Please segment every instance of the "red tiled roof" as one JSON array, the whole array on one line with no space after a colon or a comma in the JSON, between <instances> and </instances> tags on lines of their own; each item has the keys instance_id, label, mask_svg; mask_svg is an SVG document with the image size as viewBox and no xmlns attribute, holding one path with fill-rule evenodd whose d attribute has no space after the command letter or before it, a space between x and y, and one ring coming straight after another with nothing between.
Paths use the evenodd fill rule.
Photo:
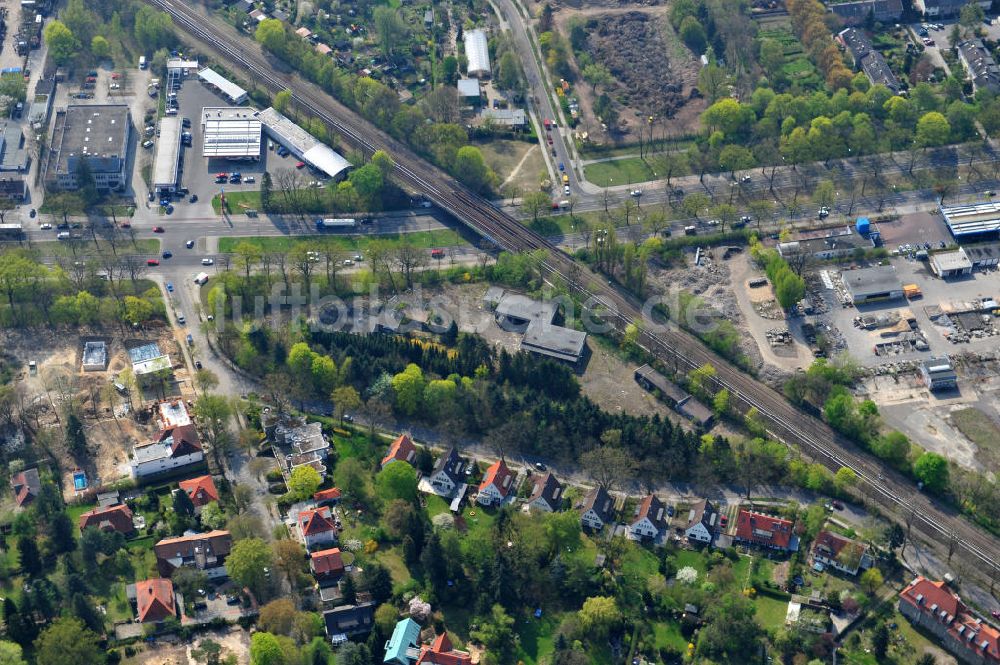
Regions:
<instances>
[{"instance_id":1,"label":"red tiled roof","mask_svg":"<svg viewBox=\"0 0 1000 665\"><path fill-rule=\"evenodd\" d=\"M452 643L445 632L437 636L429 647L427 646L422 647L420 656L416 662L416 665L471 665L471 656L466 652L454 650Z\"/></svg>"},{"instance_id":2,"label":"red tiled roof","mask_svg":"<svg viewBox=\"0 0 1000 665\"><path fill-rule=\"evenodd\" d=\"M40 491L40 481L37 469L33 468L18 473L12 476L10 483L14 491L15 500L19 507L31 502Z\"/></svg>"},{"instance_id":3,"label":"red tiled roof","mask_svg":"<svg viewBox=\"0 0 1000 665\"><path fill-rule=\"evenodd\" d=\"M174 591L172 583L169 579L151 579L135 583L136 595L137 613L140 623L162 621L176 614Z\"/></svg>"},{"instance_id":4,"label":"red tiled roof","mask_svg":"<svg viewBox=\"0 0 1000 665\"><path fill-rule=\"evenodd\" d=\"M340 548L333 548L316 552L311 554L311 562L312 568L315 574L327 574L343 572L344 568L343 560Z\"/></svg>"},{"instance_id":5,"label":"red tiled roof","mask_svg":"<svg viewBox=\"0 0 1000 665\"><path fill-rule=\"evenodd\" d=\"M79 527L81 531L89 527L96 527L103 530L112 530L127 534L134 531L132 511L123 504L103 508L99 507L79 515Z\"/></svg>"},{"instance_id":6,"label":"red tiled roof","mask_svg":"<svg viewBox=\"0 0 1000 665\"><path fill-rule=\"evenodd\" d=\"M158 432L155 439L158 442L163 442L167 439L173 437L172 450L172 457L177 457L194 453L202 450L202 449L195 425L185 425L167 428Z\"/></svg>"},{"instance_id":7,"label":"red tiled roof","mask_svg":"<svg viewBox=\"0 0 1000 665\"><path fill-rule=\"evenodd\" d=\"M836 560L843 564L851 563L853 568L859 563L866 547L856 541L836 533L824 530L818 533L814 542L813 550L830 559Z\"/></svg>"},{"instance_id":8,"label":"red tiled roof","mask_svg":"<svg viewBox=\"0 0 1000 665\"><path fill-rule=\"evenodd\" d=\"M391 445L388 452L381 462L381 467L393 461L398 461L409 462L416 453L416 449L409 435L403 434L398 437Z\"/></svg>"},{"instance_id":9,"label":"red tiled roof","mask_svg":"<svg viewBox=\"0 0 1000 665\"><path fill-rule=\"evenodd\" d=\"M322 507L301 511L298 516L298 523L303 536L313 535L327 532L335 530L335 524L332 518L331 512L328 507Z\"/></svg>"},{"instance_id":10,"label":"red tiled roof","mask_svg":"<svg viewBox=\"0 0 1000 665\"><path fill-rule=\"evenodd\" d=\"M179 487L187 493L195 507L201 507L211 502L219 500L218 492L215 486L213 478L209 475L205 475L179 482Z\"/></svg>"},{"instance_id":11,"label":"red tiled roof","mask_svg":"<svg viewBox=\"0 0 1000 665\"><path fill-rule=\"evenodd\" d=\"M656 526L662 526L665 522L666 510L662 503L655 494L650 494L642 500L638 508L638 512L636 518L633 522L634 524L644 519L648 518L650 522Z\"/></svg>"},{"instance_id":12,"label":"red tiled roof","mask_svg":"<svg viewBox=\"0 0 1000 665\"><path fill-rule=\"evenodd\" d=\"M482 491L493 484L504 498L512 490L512 485L509 481L513 474L503 459L499 459L487 469L478 491Z\"/></svg>"},{"instance_id":13,"label":"red tiled roof","mask_svg":"<svg viewBox=\"0 0 1000 665\"><path fill-rule=\"evenodd\" d=\"M736 537L741 540L766 545L788 550L793 532L793 525L791 521L752 511L741 509L738 514L736 533Z\"/></svg>"},{"instance_id":14,"label":"red tiled roof","mask_svg":"<svg viewBox=\"0 0 1000 665\"><path fill-rule=\"evenodd\" d=\"M341 489L334 487L314 493L313 498L316 501L323 501L340 499L342 495Z\"/></svg>"},{"instance_id":15,"label":"red tiled roof","mask_svg":"<svg viewBox=\"0 0 1000 665\"><path fill-rule=\"evenodd\" d=\"M1000 632L970 611L956 594L946 587L944 581L931 581L919 576L900 592L900 598L933 620L947 626L947 633L955 644L972 651L987 662L1000 663Z\"/></svg>"}]
</instances>

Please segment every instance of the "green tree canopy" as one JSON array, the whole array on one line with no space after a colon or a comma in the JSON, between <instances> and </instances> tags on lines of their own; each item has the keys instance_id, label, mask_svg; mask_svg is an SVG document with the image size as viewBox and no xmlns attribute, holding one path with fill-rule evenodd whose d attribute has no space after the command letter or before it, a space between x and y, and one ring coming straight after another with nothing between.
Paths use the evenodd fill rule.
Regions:
<instances>
[{"instance_id":1,"label":"green tree canopy","mask_svg":"<svg viewBox=\"0 0 1000 665\"><path fill-rule=\"evenodd\" d=\"M390 464L380 471L376 477L376 483L379 495L386 503L396 499L400 499L410 502L415 502L417 494L417 482L416 471L409 463L397 461Z\"/></svg>"},{"instance_id":2,"label":"green tree canopy","mask_svg":"<svg viewBox=\"0 0 1000 665\"><path fill-rule=\"evenodd\" d=\"M259 596L266 584L267 576L265 569L273 566L273 560L271 548L262 540L258 538L249 538L235 542L229 557L226 561L226 567L231 579L241 586L246 586Z\"/></svg>"},{"instance_id":3,"label":"green tree canopy","mask_svg":"<svg viewBox=\"0 0 1000 665\"><path fill-rule=\"evenodd\" d=\"M90 48L91 53L96 59L101 60L106 59L110 54L110 45L107 39L100 35L96 35L91 39Z\"/></svg>"},{"instance_id":4,"label":"green tree canopy","mask_svg":"<svg viewBox=\"0 0 1000 665\"><path fill-rule=\"evenodd\" d=\"M935 493L940 493L947 489L949 482L949 471L947 459L937 453L925 452L914 462L913 471L918 480L922 482L925 489Z\"/></svg>"},{"instance_id":5,"label":"green tree canopy","mask_svg":"<svg viewBox=\"0 0 1000 665\"><path fill-rule=\"evenodd\" d=\"M83 663L90 665L103 665L106 661L106 651L98 646L98 636L85 628L83 622L76 618L64 617L56 620L40 634L34 645L36 662L48 665L79 665Z\"/></svg>"},{"instance_id":6,"label":"green tree canopy","mask_svg":"<svg viewBox=\"0 0 1000 665\"><path fill-rule=\"evenodd\" d=\"M80 43L70 29L60 20L56 19L49 22L43 30L43 36L48 48L49 56L58 64L64 64L75 58L81 47Z\"/></svg>"},{"instance_id":7,"label":"green tree canopy","mask_svg":"<svg viewBox=\"0 0 1000 665\"><path fill-rule=\"evenodd\" d=\"M309 465L302 465L292 470L288 484L290 493L294 496L296 500L305 500L311 497L317 490L322 483L322 479L317 471Z\"/></svg>"},{"instance_id":8,"label":"green tree canopy","mask_svg":"<svg viewBox=\"0 0 1000 665\"><path fill-rule=\"evenodd\" d=\"M255 32L255 39L266 49L273 52L280 52L283 47L286 39L284 25L280 20L268 18L260 22Z\"/></svg>"}]
</instances>

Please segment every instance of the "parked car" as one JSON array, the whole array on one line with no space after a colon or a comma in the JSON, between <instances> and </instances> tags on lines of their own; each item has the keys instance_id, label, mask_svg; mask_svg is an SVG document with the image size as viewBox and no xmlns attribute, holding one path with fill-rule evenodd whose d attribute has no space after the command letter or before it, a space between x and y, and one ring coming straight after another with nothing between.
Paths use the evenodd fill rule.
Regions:
<instances>
[{"instance_id":1,"label":"parked car","mask_svg":"<svg viewBox=\"0 0 1000 665\"><path fill-rule=\"evenodd\" d=\"M164 233L164 228L160 226L155 226L153 227L152 228L152 232L157 233Z\"/></svg>"},{"instance_id":2,"label":"parked car","mask_svg":"<svg viewBox=\"0 0 1000 665\"><path fill-rule=\"evenodd\" d=\"M195 360L194 364L195 364L196 369L200 370L203 366L201 361L199 360Z\"/></svg>"},{"instance_id":3,"label":"parked car","mask_svg":"<svg viewBox=\"0 0 1000 665\"><path fill-rule=\"evenodd\" d=\"M173 256L171 251L167 250L162 253L162 258L166 259L170 259Z\"/></svg>"},{"instance_id":4,"label":"parked car","mask_svg":"<svg viewBox=\"0 0 1000 665\"><path fill-rule=\"evenodd\" d=\"M166 285L166 289L168 293L172 293L174 290L173 284L171 282L167 282Z\"/></svg>"},{"instance_id":5,"label":"parked car","mask_svg":"<svg viewBox=\"0 0 1000 665\"><path fill-rule=\"evenodd\" d=\"M305 167L305 163L302 161L298 161L295 166L297 169L301 169Z\"/></svg>"},{"instance_id":6,"label":"parked car","mask_svg":"<svg viewBox=\"0 0 1000 665\"><path fill-rule=\"evenodd\" d=\"M194 240L187 240L185 244L186 248L190 249L194 247Z\"/></svg>"},{"instance_id":7,"label":"parked car","mask_svg":"<svg viewBox=\"0 0 1000 665\"><path fill-rule=\"evenodd\" d=\"M255 177L253 176L247 176L243 178L243 182L246 183L250 184L251 183L255 183Z\"/></svg>"},{"instance_id":8,"label":"parked car","mask_svg":"<svg viewBox=\"0 0 1000 665\"><path fill-rule=\"evenodd\" d=\"M51 223L43 223L40 225L40 229L45 230L49 230L53 228Z\"/></svg>"},{"instance_id":9,"label":"parked car","mask_svg":"<svg viewBox=\"0 0 1000 665\"><path fill-rule=\"evenodd\" d=\"M203 258L200 263L204 266L210 266L214 264L214 259L208 258Z\"/></svg>"},{"instance_id":10,"label":"parked car","mask_svg":"<svg viewBox=\"0 0 1000 665\"><path fill-rule=\"evenodd\" d=\"M155 259L148 259L147 262L147 266L154 267L152 266L157 266L160 264L159 260Z\"/></svg>"}]
</instances>

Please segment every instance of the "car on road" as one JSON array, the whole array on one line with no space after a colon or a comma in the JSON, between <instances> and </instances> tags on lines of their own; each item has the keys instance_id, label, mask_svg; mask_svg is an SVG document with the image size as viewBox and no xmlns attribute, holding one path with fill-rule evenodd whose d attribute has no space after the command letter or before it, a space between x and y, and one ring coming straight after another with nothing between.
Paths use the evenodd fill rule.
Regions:
<instances>
[{"instance_id":1,"label":"car on road","mask_svg":"<svg viewBox=\"0 0 1000 665\"><path fill-rule=\"evenodd\" d=\"M720 517L720 524L722 528L726 527L728 523L728 518L725 514Z\"/></svg>"},{"instance_id":2,"label":"car on road","mask_svg":"<svg viewBox=\"0 0 1000 665\"><path fill-rule=\"evenodd\" d=\"M568 185L564 185L563 191L564 195L568 196L569 195L571 194L570 186L567 184Z\"/></svg>"},{"instance_id":3,"label":"car on road","mask_svg":"<svg viewBox=\"0 0 1000 665\"><path fill-rule=\"evenodd\" d=\"M437 259L444 258L445 254L444 249L437 248L431 250L431 257Z\"/></svg>"},{"instance_id":4,"label":"car on road","mask_svg":"<svg viewBox=\"0 0 1000 665\"><path fill-rule=\"evenodd\" d=\"M218 172L215 177L218 178L228 178L229 174L226 172Z\"/></svg>"},{"instance_id":5,"label":"car on road","mask_svg":"<svg viewBox=\"0 0 1000 665\"><path fill-rule=\"evenodd\" d=\"M58 224L55 229L61 230L65 230L70 228L69 224L65 222Z\"/></svg>"},{"instance_id":6,"label":"car on road","mask_svg":"<svg viewBox=\"0 0 1000 665\"><path fill-rule=\"evenodd\" d=\"M196 369L200 370L203 366L201 361L199 360L195 360L195 365Z\"/></svg>"},{"instance_id":7,"label":"car on road","mask_svg":"<svg viewBox=\"0 0 1000 665\"><path fill-rule=\"evenodd\" d=\"M192 203L196 203L199 199L198 195L196 194L192 194L189 198L189 202Z\"/></svg>"},{"instance_id":8,"label":"car on road","mask_svg":"<svg viewBox=\"0 0 1000 665\"><path fill-rule=\"evenodd\" d=\"M193 336L190 333L186 335L186 342L189 346L193 346L194 344Z\"/></svg>"},{"instance_id":9,"label":"car on road","mask_svg":"<svg viewBox=\"0 0 1000 665\"><path fill-rule=\"evenodd\" d=\"M839 500L833 500L831 503L832 507L837 510L843 510L844 508L844 503Z\"/></svg>"},{"instance_id":10,"label":"car on road","mask_svg":"<svg viewBox=\"0 0 1000 665\"><path fill-rule=\"evenodd\" d=\"M171 282L167 282L166 285L166 290L171 294L174 290L173 284Z\"/></svg>"},{"instance_id":11,"label":"car on road","mask_svg":"<svg viewBox=\"0 0 1000 665\"><path fill-rule=\"evenodd\" d=\"M164 210L165 214L170 215L174 210L173 204L169 204L165 206Z\"/></svg>"},{"instance_id":12,"label":"car on road","mask_svg":"<svg viewBox=\"0 0 1000 665\"><path fill-rule=\"evenodd\" d=\"M205 266L210 266L214 264L214 259L208 258L204 258L201 260L201 264Z\"/></svg>"},{"instance_id":13,"label":"car on road","mask_svg":"<svg viewBox=\"0 0 1000 665\"><path fill-rule=\"evenodd\" d=\"M191 126L191 122L190 118L185 117L183 118L182 119L182 126L186 128Z\"/></svg>"},{"instance_id":14,"label":"car on road","mask_svg":"<svg viewBox=\"0 0 1000 665\"><path fill-rule=\"evenodd\" d=\"M642 196L642 192L643 193L641 189L635 189L630 191L630 195L634 197L638 197Z\"/></svg>"},{"instance_id":15,"label":"car on road","mask_svg":"<svg viewBox=\"0 0 1000 665\"><path fill-rule=\"evenodd\" d=\"M553 145L553 140L551 136L547 136L547 142L549 145Z\"/></svg>"},{"instance_id":16,"label":"car on road","mask_svg":"<svg viewBox=\"0 0 1000 665\"><path fill-rule=\"evenodd\" d=\"M130 229L131 227L131 223L126 221L127 222L122 222L120 225L121 228L126 229Z\"/></svg>"},{"instance_id":17,"label":"car on road","mask_svg":"<svg viewBox=\"0 0 1000 665\"><path fill-rule=\"evenodd\" d=\"M146 149L149 149L153 147L154 143L152 140L147 140L142 143L142 147Z\"/></svg>"},{"instance_id":18,"label":"car on road","mask_svg":"<svg viewBox=\"0 0 1000 665\"><path fill-rule=\"evenodd\" d=\"M540 462L536 462L535 464L534 462L534 467L539 471L543 472L547 470L547 467L544 463Z\"/></svg>"},{"instance_id":19,"label":"car on road","mask_svg":"<svg viewBox=\"0 0 1000 665\"><path fill-rule=\"evenodd\" d=\"M40 225L40 229L45 230L49 230L53 228L51 223L43 223Z\"/></svg>"},{"instance_id":20,"label":"car on road","mask_svg":"<svg viewBox=\"0 0 1000 665\"><path fill-rule=\"evenodd\" d=\"M305 167L305 163L302 161L298 161L295 166L297 169L301 169Z\"/></svg>"},{"instance_id":21,"label":"car on road","mask_svg":"<svg viewBox=\"0 0 1000 665\"><path fill-rule=\"evenodd\" d=\"M152 232L157 233L164 233L164 228L160 226L155 226L153 227L152 228Z\"/></svg>"},{"instance_id":22,"label":"car on road","mask_svg":"<svg viewBox=\"0 0 1000 665\"><path fill-rule=\"evenodd\" d=\"M29 217L31 218L35 218L37 213L36 209L32 208L31 208L29 212Z\"/></svg>"},{"instance_id":23,"label":"car on road","mask_svg":"<svg viewBox=\"0 0 1000 665\"><path fill-rule=\"evenodd\" d=\"M171 199L166 197L162 197L159 202L159 205L165 207L171 204Z\"/></svg>"},{"instance_id":24,"label":"car on road","mask_svg":"<svg viewBox=\"0 0 1000 665\"><path fill-rule=\"evenodd\" d=\"M160 262L156 259L148 259L146 263L148 264L146 265L152 267L155 266L159 266Z\"/></svg>"},{"instance_id":25,"label":"car on road","mask_svg":"<svg viewBox=\"0 0 1000 665\"><path fill-rule=\"evenodd\" d=\"M563 162L559 162L558 167L560 171L565 171L565 166Z\"/></svg>"},{"instance_id":26,"label":"car on road","mask_svg":"<svg viewBox=\"0 0 1000 665\"><path fill-rule=\"evenodd\" d=\"M176 315L177 322L181 325L185 325L186 324L186 320L185 316L181 313L177 312Z\"/></svg>"},{"instance_id":27,"label":"car on road","mask_svg":"<svg viewBox=\"0 0 1000 665\"><path fill-rule=\"evenodd\" d=\"M249 184L255 183L255 177L253 176L247 176L243 178L243 182Z\"/></svg>"},{"instance_id":28,"label":"car on road","mask_svg":"<svg viewBox=\"0 0 1000 665\"><path fill-rule=\"evenodd\" d=\"M344 266L353 266L355 262L351 259L346 259L342 262Z\"/></svg>"},{"instance_id":29,"label":"car on road","mask_svg":"<svg viewBox=\"0 0 1000 665\"><path fill-rule=\"evenodd\" d=\"M353 423L354 419L353 415L344 413L342 417L344 421L345 422L349 423Z\"/></svg>"},{"instance_id":30,"label":"car on road","mask_svg":"<svg viewBox=\"0 0 1000 665\"><path fill-rule=\"evenodd\" d=\"M359 253L353 256L353 260L356 261L363 261L363 255Z\"/></svg>"},{"instance_id":31,"label":"car on road","mask_svg":"<svg viewBox=\"0 0 1000 665\"><path fill-rule=\"evenodd\" d=\"M418 207L423 208L430 208L433 206L432 202L428 201L421 201L418 205Z\"/></svg>"},{"instance_id":32,"label":"car on road","mask_svg":"<svg viewBox=\"0 0 1000 665\"><path fill-rule=\"evenodd\" d=\"M162 258L166 259L170 259L173 256L171 251L167 250L162 253Z\"/></svg>"},{"instance_id":33,"label":"car on road","mask_svg":"<svg viewBox=\"0 0 1000 665\"><path fill-rule=\"evenodd\" d=\"M156 200L156 197L154 192L150 191L148 194L148 201L152 202Z\"/></svg>"},{"instance_id":34,"label":"car on road","mask_svg":"<svg viewBox=\"0 0 1000 665\"><path fill-rule=\"evenodd\" d=\"M194 247L194 240L189 240L185 242L185 244L186 248L190 249Z\"/></svg>"},{"instance_id":35,"label":"car on road","mask_svg":"<svg viewBox=\"0 0 1000 665\"><path fill-rule=\"evenodd\" d=\"M817 214L820 219L826 218L830 213L830 211L828 207L825 206L820 208Z\"/></svg>"}]
</instances>

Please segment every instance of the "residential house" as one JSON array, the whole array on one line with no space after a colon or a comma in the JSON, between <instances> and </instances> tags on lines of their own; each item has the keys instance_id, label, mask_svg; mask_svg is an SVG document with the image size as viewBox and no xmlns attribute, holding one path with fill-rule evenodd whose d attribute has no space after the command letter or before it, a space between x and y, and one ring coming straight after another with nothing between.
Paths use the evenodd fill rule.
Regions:
<instances>
[{"instance_id":1,"label":"residential house","mask_svg":"<svg viewBox=\"0 0 1000 665\"><path fill-rule=\"evenodd\" d=\"M892 22L898 22L903 12L902 0L855 0L847 2L833 2L828 5L830 11L839 17L845 25L858 25L866 22L870 16L877 22L885 23Z\"/></svg>"},{"instance_id":2,"label":"residential house","mask_svg":"<svg viewBox=\"0 0 1000 665\"><path fill-rule=\"evenodd\" d=\"M262 415L262 423L266 438L271 444L286 481L294 469L301 466L310 466L320 474L321 479L325 478L327 468L325 463L329 453L330 443L323 434L321 424L317 422L306 422L304 418L282 414L267 413Z\"/></svg>"},{"instance_id":3,"label":"residential house","mask_svg":"<svg viewBox=\"0 0 1000 665\"><path fill-rule=\"evenodd\" d=\"M600 531L607 524L611 523L614 513L614 500L603 486L597 486L588 492L581 507L581 522L583 526L596 531Z\"/></svg>"},{"instance_id":4,"label":"residential house","mask_svg":"<svg viewBox=\"0 0 1000 665\"><path fill-rule=\"evenodd\" d=\"M916 12L923 14L927 17L957 16L963 7L971 4L966 0L914 0L913 7ZM989 11L991 4L990 0L979 0L977 3L984 11Z\"/></svg>"},{"instance_id":5,"label":"residential house","mask_svg":"<svg viewBox=\"0 0 1000 665\"><path fill-rule=\"evenodd\" d=\"M488 468L479 487L477 502L483 505L502 505L513 498L513 485L514 475L502 458Z\"/></svg>"},{"instance_id":6,"label":"residential house","mask_svg":"<svg viewBox=\"0 0 1000 665\"><path fill-rule=\"evenodd\" d=\"M446 632L436 636L431 645L422 647L420 655L416 661L416 665L472 665L471 655L467 652L455 650Z\"/></svg>"},{"instance_id":7,"label":"residential house","mask_svg":"<svg viewBox=\"0 0 1000 665\"><path fill-rule=\"evenodd\" d=\"M316 502L317 506L334 506L338 505L342 496L342 491L335 487L324 490L317 491L313 496L313 500Z\"/></svg>"},{"instance_id":8,"label":"residential house","mask_svg":"<svg viewBox=\"0 0 1000 665\"><path fill-rule=\"evenodd\" d=\"M184 491L190 498L195 508L196 513L200 513L202 507L212 502L219 500L219 493L215 486L212 476L207 475L197 477L179 482L179 490Z\"/></svg>"},{"instance_id":9,"label":"residential house","mask_svg":"<svg viewBox=\"0 0 1000 665\"><path fill-rule=\"evenodd\" d=\"M98 507L79 515L79 527L81 532L88 528L93 527L105 531L116 531L127 536L131 535L135 530L132 511L124 504L107 507Z\"/></svg>"},{"instance_id":10,"label":"residential house","mask_svg":"<svg viewBox=\"0 0 1000 665\"><path fill-rule=\"evenodd\" d=\"M299 531L308 550L317 546L331 544L337 542L337 528L329 506L321 506L321 507L309 509L299 512L297 522Z\"/></svg>"},{"instance_id":11,"label":"residential house","mask_svg":"<svg viewBox=\"0 0 1000 665\"><path fill-rule=\"evenodd\" d=\"M394 440L380 464L380 468L384 468L389 464L399 461L405 462L412 465L416 455L416 448L412 440L408 434L403 434Z\"/></svg>"},{"instance_id":12,"label":"residential house","mask_svg":"<svg viewBox=\"0 0 1000 665\"><path fill-rule=\"evenodd\" d=\"M332 548L311 553L310 558L310 569L321 587L330 586L337 583L346 570L340 548Z\"/></svg>"},{"instance_id":13,"label":"residential house","mask_svg":"<svg viewBox=\"0 0 1000 665\"><path fill-rule=\"evenodd\" d=\"M383 663L387 665L412 665L414 658L419 652L417 648L420 642L420 626L412 618L406 618L397 622L390 639L385 642Z\"/></svg>"},{"instance_id":14,"label":"residential house","mask_svg":"<svg viewBox=\"0 0 1000 665\"><path fill-rule=\"evenodd\" d=\"M691 506L685 531L685 536L691 541L703 543L711 543L716 531L719 514L706 498Z\"/></svg>"},{"instance_id":15,"label":"residential house","mask_svg":"<svg viewBox=\"0 0 1000 665\"><path fill-rule=\"evenodd\" d=\"M863 30L854 28L846 28L838 34L836 39L844 46L851 55L856 68L865 73L872 85L883 85L895 94L899 92L901 87L899 81L890 69L881 53L876 50L868 37Z\"/></svg>"},{"instance_id":16,"label":"residential house","mask_svg":"<svg viewBox=\"0 0 1000 665\"><path fill-rule=\"evenodd\" d=\"M162 576L169 577L176 570L182 567L194 568L203 571L211 579L226 577L225 560L232 548L232 538L229 531L215 530L207 533L193 533L179 537L161 540L153 546L156 557L158 570Z\"/></svg>"},{"instance_id":17,"label":"residential house","mask_svg":"<svg viewBox=\"0 0 1000 665\"><path fill-rule=\"evenodd\" d=\"M867 548L864 544L830 531L824 530L818 533L814 541L812 552L814 562L825 566L829 566L851 575L856 575L861 568L865 557Z\"/></svg>"},{"instance_id":18,"label":"residential house","mask_svg":"<svg viewBox=\"0 0 1000 665\"><path fill-rule=\"evenodd\" d=\"M539 476L535 478L533 491L527 503L530 509L546 512L556 512L562 508L564 487L550 471L543 476Z\"/></svg>"},{"instance_id":19,"label":"residential house","mask_svg":"<svg viewBox=\"0 0 1000 665\"><path fill-rule=\"evenodd\" d=\"M455 448L452 448L438 459L432 472L426 479L435 493L444 496L451 496L463 482L463 472L466 466L465 460L461 458Z\"/></svg>"},{"instance_id":20,"label":"residential house","mask_svg":"<svg viewBox=\"0 0 1000 665\"><path fill-rule=\"evenodd\" d=\"M137 621L141 623L158 623L177 616L177 610L173 585L170 579L157 578L142 581L127 585L126 590L126 595L136 615Z\"/></svg>"},{"instance_id":21,"label":"residential house","mask_svg":"<svg viewBox=\"0 0 1000 665\"><path fill-rule=\"evenodd\" d=\"M745 509L740 509L737 519L737 524L734 540L747 544L785 551L796 551L798 546L798 539L793 532L793 523L788 520Z\"/></svg>"},{"instance_id":22,"label":"residential house","mask_svg":"<svg viewBox=\"0 0 1000 665\"><path fill-rule=\"evenodd\" d=\"M898 609L910 622L935 635L943 646L961 661L975 665L997 665L1000 661L1000 632L964 605L960 598L941 581L934 582L918 575L899 595Z\"/></svg>"},{"instance_id":23,"label":"residential house","mask_svg":"<svg viewBox=\"0 0 1000 665\"><path fill-rule=\"evenodd\" d=\"M31 503L40 493L41 485L37 468L32 468L17 473L13 475L10 481L15 500L18 506L24 506Z\"/></svg>"},{"instance_id":24,"label":"residential house","mask_svg":"<svg viewBox=\"0 0 1000 665\"><path fill-rule=\"evenodd\" d=\"M959 59L972 83L973 91L978 92L981 88L995 93L1000 91L1000 70L991 53L986 47L981 39L972 39L961 42L957 46Z\"/></svg>"},{"instance_id":25,"label":"residential house","mask_svg":"<svg viewBox=\"0 0 1000 665\"><path fill-rule=\"evenodd\" d=\"M153 441L133 449L133 458L130 464L133 477L137 479L170 471L174 471L203 462L204 455L196 429L192 424L169 427L158 432Z\"/></svg>"},{"instance_id":26,"label":"residential house","mask_svg":"<svg viewBox=\"0 0 1000 665\"><path fill-rule=\"evenodd\" d=\"M343 605L323 612L323 618L327 634L335 644L343 643L350 637L370 633L373 624L375 605L373 601L369 601L355 605Z\"/></svg>"},{"instance_id":27,"label":"residential house","mask_svg":"<svg viewBox=\"0 0 1000 665\"><path fill-rule=\"evenodd\" d=\"M667 515L666 508L656 495L651 494L644 498L637 508L634 521L629 525L629 537L634 540L641 540L645 538L655 539L667 529Z\"/></svg>"}]
</instances>

